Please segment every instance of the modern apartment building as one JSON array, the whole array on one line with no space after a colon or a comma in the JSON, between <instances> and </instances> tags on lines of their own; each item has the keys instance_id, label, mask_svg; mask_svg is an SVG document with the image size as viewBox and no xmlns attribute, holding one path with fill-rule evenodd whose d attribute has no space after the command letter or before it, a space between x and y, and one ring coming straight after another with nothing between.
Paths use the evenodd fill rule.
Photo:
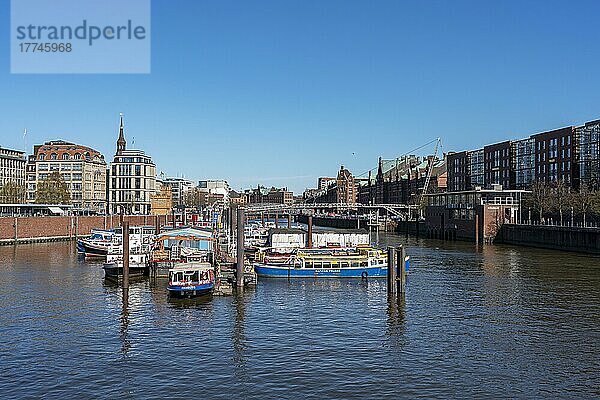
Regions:
<instances>
[{"instance_id":1,"label":"modern apartment building","mask_svg":"<svg viewBox=\"0 0 600 400\"><path fill-rule=\"evenodd\" d=\"M467 151L463 151L461 152L451 152L447 154L447 159L448 179L447 183L449 191L461 191L468 190L471 184L469 172L469 155ZM451 169L453 173L449 173Z\"/></svg>"},{"instance_id":2,"label":"modern apartment building","mask_svg":"<svg viewBox=\"0 0 600 400\"><path fill-rule=\"evenodd\" d=\"M36 192L39 184L54 172L59 172L70 193L72 206L74 211L85 212L90 211L98 213L104 213L106 209L106 162L103 155L98 151L88 147L60 140L46 142L42 145L34 145L33 154L29 156L26 168L27 184L27 202L32 203L36 202Z\"/></svg>"},{"instance_id":3,"label":"modern apartment building","mask_svg":"<svg viewBox=\"0 0 600 400\"><path fill-rule=\"evenodd\" d=\"M577 191L583 184L592 189L600 189L600 119L575 127L566 127L531 135L527 138L488 145L482 149L466 152L469 159L466 171L462 166L465 152L448 154L448 191L473 190L477 188L493 189L495 185L502 185L503 189L519 190L528 189L536 180L549 184L560 181Z\"/></svg>"},{"instance_id":4,"label":"modern apartment building","mask_svg":"<svg viewBox=\"0 0 600 400\"><path fill-rule=\"evenodd\" d=\"M528 138L512 142L512 148L513 154L512 167L515 172L515 188L520 189L527 189L534 182L536 175L536 142L534 138Z\"/></svg>"},{"instance_id":5,"label":"modern apartment building","mask_svg":"<svg viewBox=\"0 0 600 400\"><path fill-rule=\"evenodd\" d=\"M506 141L490 145L484 147L484 187L491 190L496 185L502 185L503 188L512 188L514 180L514 172L511 167L512 153L511 141Z\"/></svg>"},{"instance_id":6,"label":"modern apartment building","mask_svg":"<svg viewBox=\"0 0 600 400\"><path fill-rule=\"evenodd\" d=\"M580 185L584 185L590 189L595 190L600 189L600 120L595 120L584 124L575 128L575 151L577 162L577 167L579 171Z\"/></svg>"},{"instance_id":7,"label":"modern apartment building","mask_svg":"<svg viewBox=\"0 0 600 400\"><path fill-rule=\"evenodd\" d=\"M150 214L151 206L151 196L156 193L156 168L151 157L140 150L127 150L124 134L124 130L123 115L121 113L116 153L110 165L109 178L109 183L108 210L110 214L142 214L146 215Z\"/></svg>"},{"instance_id":8,"label":"modern apartment building","mask_svg":"<svg viewBox=\"0 0 600 400\"><path fill-rule=\"evenodd\" d=\"M549 183L559 180L572 187L578 188L579 182L579 173L577 164L572 162L576 154L573 152L574 134L574 127L567 127L538 134L532 135L531 138L535 140L536 158L536 179Z\"/></svg>"}]
</instances>

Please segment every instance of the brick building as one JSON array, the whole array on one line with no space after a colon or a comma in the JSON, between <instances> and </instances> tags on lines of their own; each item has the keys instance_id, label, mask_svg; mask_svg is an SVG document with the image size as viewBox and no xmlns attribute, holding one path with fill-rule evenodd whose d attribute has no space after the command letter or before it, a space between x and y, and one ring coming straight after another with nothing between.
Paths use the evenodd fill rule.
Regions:
<instances>
[{"instance_id":1,"label":"brick building","mask_svg":"<svg viewBox=\"0 0 600 400\"><path fill-rule=\"evenodd\" d=\"M70 194L74 211L91 211L104 214L106 210L106 161L101 153L89 147L60 140L46 142L42 145L34 145L33 154L29 156L26 169L27 179L27 201L33 204L36 200L36 193L38 185L54 172L60 173L61 177L66 184Z\"/></svg>"}]
</instances>

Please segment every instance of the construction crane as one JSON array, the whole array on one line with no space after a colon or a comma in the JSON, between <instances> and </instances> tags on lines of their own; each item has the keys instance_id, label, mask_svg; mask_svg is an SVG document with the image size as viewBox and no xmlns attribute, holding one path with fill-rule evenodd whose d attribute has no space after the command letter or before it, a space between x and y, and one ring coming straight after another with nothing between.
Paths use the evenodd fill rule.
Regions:
<instances>
[{"instance_id":1,"label":"construction crane","mask_svg":"<svg viewBox=\"0 0 600 400\"><path fill-rule=\"evenodd\" d=\"M424 204L425 196L427 193L428 188L431 178L435 161L437 156L438 148L442 146L441 142L441 138L437 137L436 143L433 156L428 166L428 169L421 197L420 204L419 202L420 205ZM422 212L422 208L421 211L421 217L423 217Z\"/></svg>"}]
</instances>

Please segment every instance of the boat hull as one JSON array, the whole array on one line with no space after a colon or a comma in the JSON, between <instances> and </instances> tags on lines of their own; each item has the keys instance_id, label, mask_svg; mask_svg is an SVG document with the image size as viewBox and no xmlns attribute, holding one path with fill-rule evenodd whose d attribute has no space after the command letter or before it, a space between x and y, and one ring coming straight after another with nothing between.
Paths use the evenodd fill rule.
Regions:
<instances>
[{"instance_id":1,"label":"boat hull","mask_svg":"<svg viewBox=\"0 0 600 400\"><path fill-rule=\"evenodd\" d=\"M109 247L91 243L80 239L77 243L77 247L79 252L85 254L86 257L106 257L109 251Z\"/></svg>"},{"instance_id":2,"label":"boat hull","mask_svg":"<svg viewBox=\"0 0 600 400\"><path fill-rule=\"evenodd\" d=\"M122 264L105 264L103 267L106 279L113 279L117 280L123 276L123 268ZM149 266L145 265L129 265L129 277L132 278L136 277L149 276Z\"/></svg>"},{"instance_id":3,"label":"boat hull","mask_svg":"<svg viewBox=\"0 0 600 400\"><path fill-rule=\"evenodd\" d=\"M387 276L387 266L382 267L378 266L370 267L348 268L289 268L285 266L275 266L263 264L255 264L254 268L257 276L261 277L276 278L375 278Z\"/></svg>"},{"instance_id":4,"label":"boat hull","mask_svg":"<svg viewBox=\"0 0 600 400\"><path fill-rule=\"evenodd\" d=\"M170 296L177 297L194 297L206 295L211 293L214 289L214 283L207 283L209 284L194 285L182 286L176 285L172 285L168 286L168 292Z\"/></svg>"}]
</instances>

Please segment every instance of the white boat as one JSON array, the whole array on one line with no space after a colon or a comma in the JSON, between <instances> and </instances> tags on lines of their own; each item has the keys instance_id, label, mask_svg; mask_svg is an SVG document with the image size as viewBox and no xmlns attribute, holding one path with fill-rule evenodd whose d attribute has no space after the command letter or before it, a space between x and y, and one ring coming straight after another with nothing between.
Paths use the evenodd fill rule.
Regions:
<instances>
[{"instance_id":1,"label":"white boat","mask_svg":"<svg viewBox=\"0 0 600 400\"><path fill-rule=\"evenodd\" d=\"M88 257L105 257L109 254L118 254L122 252L122 228L118 228L109 231L105 230L92 230L90 237L78 240L78 251ZM130 226L129 246L132 253L137 252L141 252L141 248L151 245L154 239L154 234L155 228L150 226Z\"/></svg>"},{"instance_id":2,"label":"white boat","mask_svg":"<svg viewBox=\"0 0 600 400\"><path fill-rule=\"evenodd\" d=\"M148 253L143 253L139 254L129 254L129 276L134 277L147 275L149 270L148 257ZM123 275L123 254L109 254L107 257L107 261L103 266L106 278L111 279L117 279Z\"/></svg>"}]
</instances>

